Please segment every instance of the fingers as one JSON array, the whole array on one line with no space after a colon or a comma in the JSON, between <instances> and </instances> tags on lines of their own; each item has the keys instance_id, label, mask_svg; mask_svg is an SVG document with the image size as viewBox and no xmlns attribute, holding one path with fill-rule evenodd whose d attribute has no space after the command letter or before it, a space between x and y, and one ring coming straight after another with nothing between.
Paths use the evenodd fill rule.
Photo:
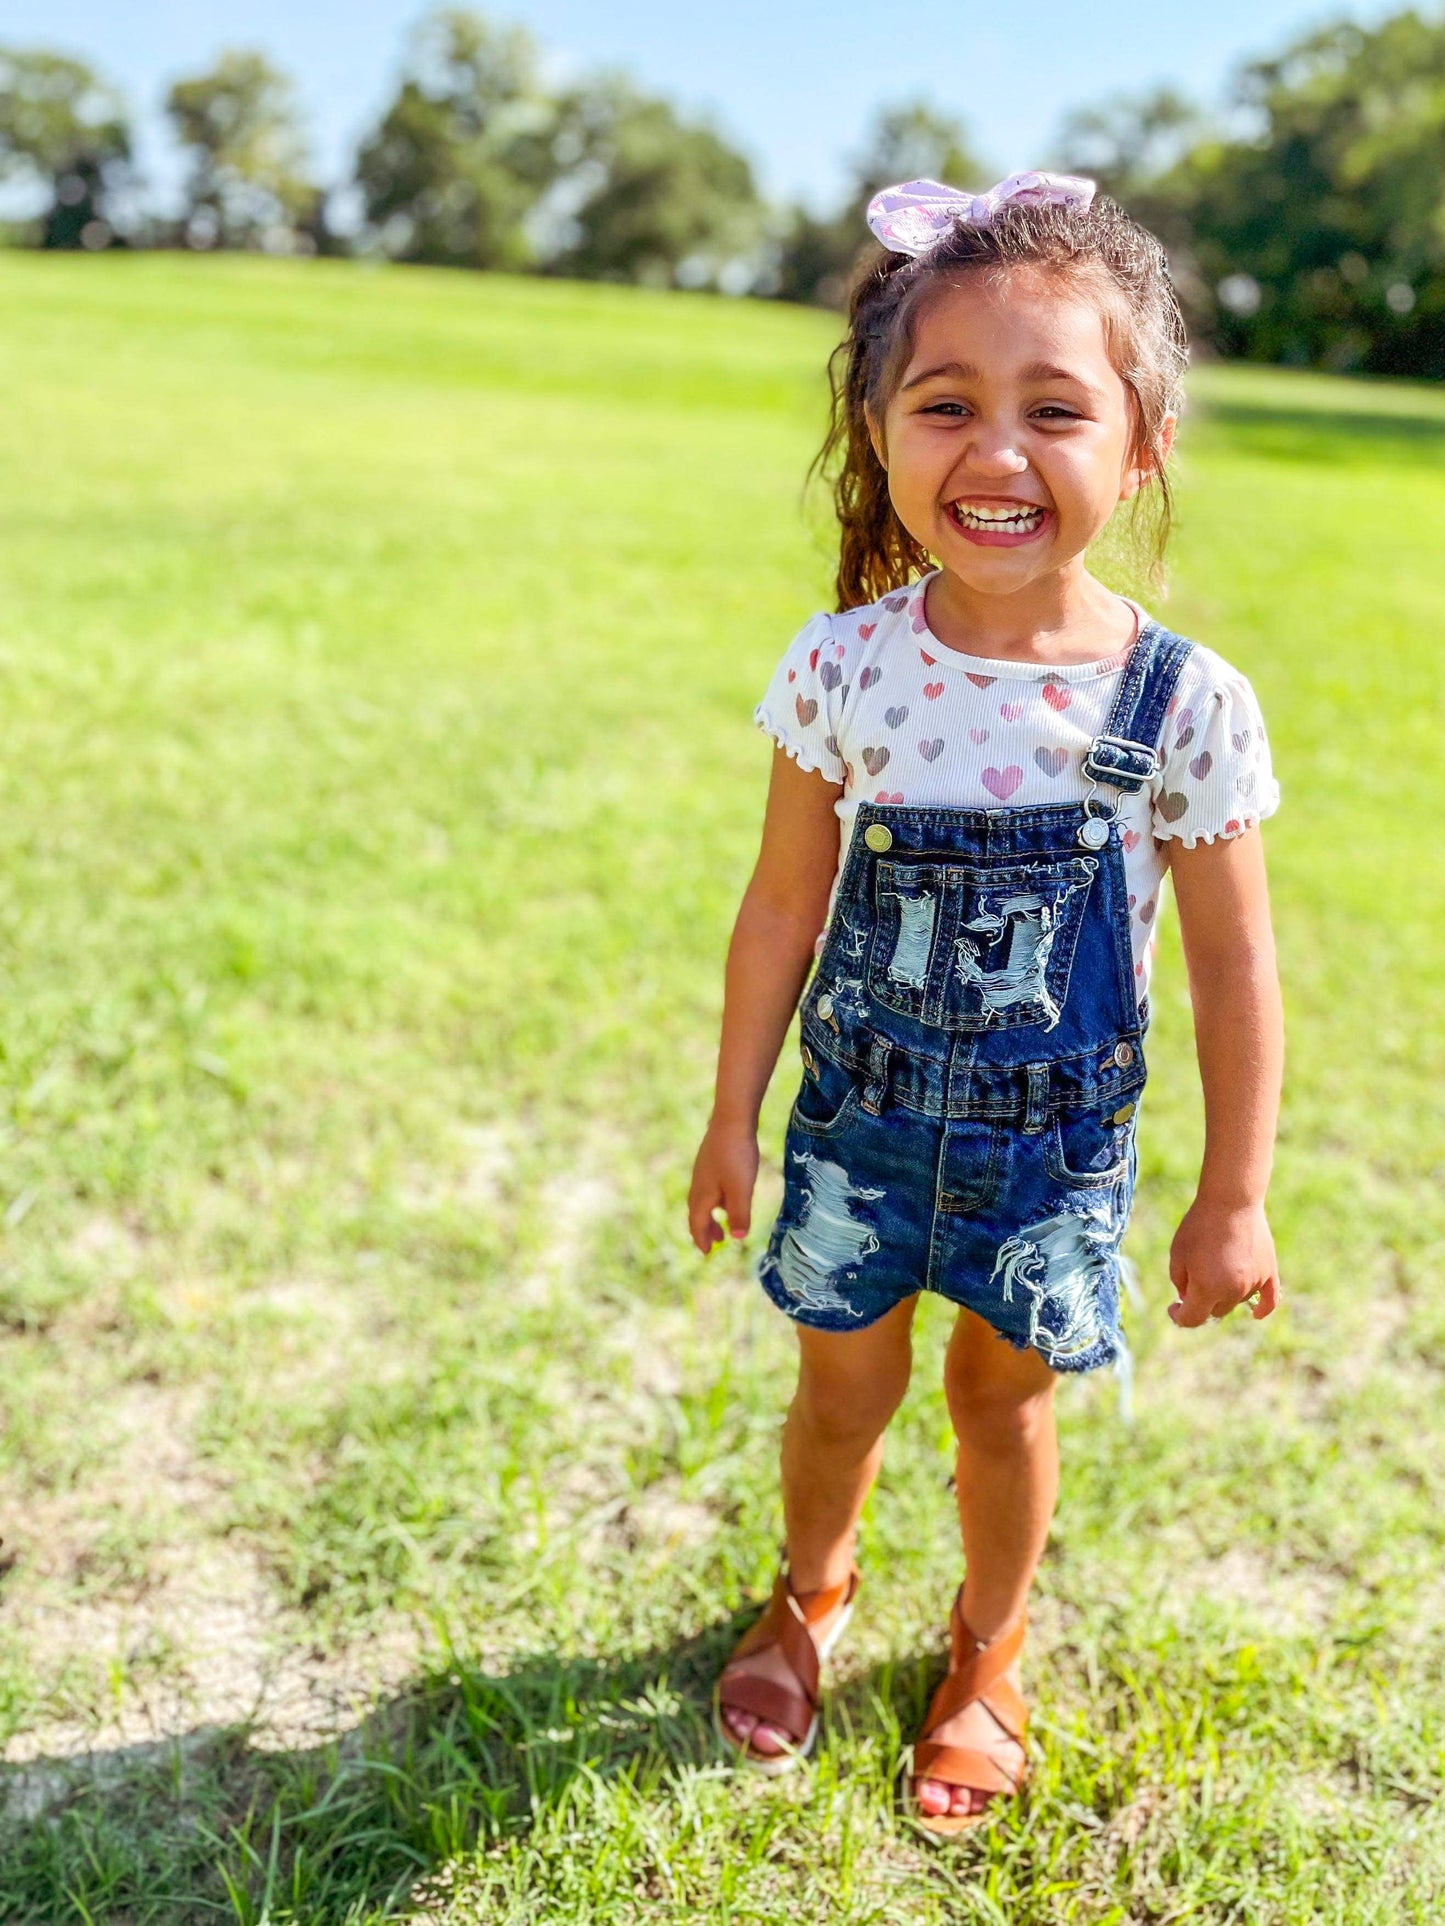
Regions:
<instances>
[{"instance_id":1,"label":"fingers","mask_svg":"<svg viewBox=\"0 0 1445 1926\"><path fill-rule=\"evenodd\" d=\"M714 1213L723 1203L721 1187L715 1184L705 1188L695 1189L689 1199L688 1214L690 1235L695 1245L704 1256L708 1255L713 1247L724 1238L724 1232Z\"/></svg>"},{"instance_id":2,"label":"fingers","mask_svg":"<svg viewBox=\"0 0 1445 1926\"><path fill-rule=\"evenodd\" d=\"M1272 1315L1282 1297L1275 1246L1262 1203L1217 1204L1198 1197L1181 1222L1170 1247L1169 1274L1180 1300L1169 1308L1170 1319L1181 1328L1198 1328L1208 1321L1222 1319L1246 1303L1256 1321Z\"/></svg>"},{"instance_id":3,"label":"fingers","mask_svg":"<svg viewBox=\"0 0 1445 1926\"><path fill-rule=\"evenodd\" d=\"M1170 1252L1170 1279L1178 1294L1178 1301L1168 1306L1168 1316L1180 1328L1196 1328L1208 1320L1212 1307L1202 1290L1192 1284L1186 1260L1176 1246Z\"/></svg>"},{"instance_id":4,"label":"fingers","mask_svg":"<svg viewBox=\"0 0 1445 1926\"><path fill-rule=\"evenodd\" d=\"M1281 1294L1278 1276L1272 1273L1263 1283L1245 1293L1236 1286L1225 1285L1209 1290L1185 1281L1179 1301L1167 1307L1170 1319L1180 1328L1198 1328L1209 1321L1223 1319L1242 1304L1248 1303L1255 1321L1267 1317L1277 1308Z\"/></svg>"},{"instance_id":5,"label":"fingers","mask_svg":"<svg viewBox=\"0 0 1445 1926\"><path fill-rule=\"evenodd\" d=\"M1282 1293L1280 1282L1277 1274L1272 1274L1259 1289L1258 1295L1252 1307L1252 1315L1255 1320L1259 1320L1272 1314L1279 1304Z\"/></svg>"},{"instance_id":6,"label":"fingers","mask_svg":"<svg viewBox=\"0 0 1445 1926\"><path fill-rule=\"evenodd\" d=\"M1187 1264L1177 1245L1171 1247L1169 1262L1169 1276L1171 1282L1182 1299L1186 1292L1188 1280Z\"/></svg>"},{"instance_id":7,"label":"fingers","mask_svg":"<svg viewBox=\"0 0 1445 1926\"><path fill-rule=\"evenodd\" d=\"M746 1237L750 1226L750 1193L739 1185L723 1179L694 1190L689 1200L688 1217L690 1235L696 1247L705 1256L729 1235L739 1241ZM726 1218L726 1227L719 1220L719 1211Z\"/></svg>"},{"instance_id":8,"label":"fingers","mask_svg":"<svg viewBox=\"0 0 1445 1926\"><path fill-rule=\"evenodd\" d=\"M1202 1290L1190 1286L1186 1281L1179 1301L1168 1306L1168 1315L1174 1323L1182 1328L1197 1328L1207 1322L1213 1314L1213 1307L1210 1300Z\"/></svg>"},{"instance_id":9,"label":"fingers","mask_svg":"<svg viewBox=\"0 0 1445 1926\"><path fill-rule=\"evenodd\" d=\"M724 1180L724 1208L730 1233L735 1240L741 1240L746 1236L750 1226L751 1194L739 1185Z\"/></svg>"}]
</instances>

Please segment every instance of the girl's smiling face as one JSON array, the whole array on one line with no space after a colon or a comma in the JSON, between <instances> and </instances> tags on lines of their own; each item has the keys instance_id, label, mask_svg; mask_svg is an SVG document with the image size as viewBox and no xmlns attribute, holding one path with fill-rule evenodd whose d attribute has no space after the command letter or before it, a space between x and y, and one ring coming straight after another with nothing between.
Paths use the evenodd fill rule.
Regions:
<instances>
[{"instance_id":1,"label":"girl's smiling face","mask_svg":"<svg viewBox=\"0 0 1445 1926\"><path fill-rule=\"evenodd\" d=\"M1010 594L1078 562L1122 500L1134 494L1167 456L1175 421L1167 418L1157 451L1139 450L1130 393L1108 356L1102 313L1085 289L1052 272L1017 266L999 273L967 272L927 297L914 321L912 350L881 421L868 420L874 447L887 470L890 499L903 526L949 573L975 592Z\"/></svg>"}]
</instances>

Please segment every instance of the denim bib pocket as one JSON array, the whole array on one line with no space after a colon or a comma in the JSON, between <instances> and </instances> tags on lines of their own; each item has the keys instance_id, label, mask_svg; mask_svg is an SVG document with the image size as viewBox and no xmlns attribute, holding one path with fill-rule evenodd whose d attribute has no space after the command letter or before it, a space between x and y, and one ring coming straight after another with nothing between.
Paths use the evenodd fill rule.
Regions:
<instances>
[{"instance_id":1,"label":"denim bib pocket","mask_svg":"<svg viewBox=\"0 0 1445 1926\"><path fill-rule=\"evenodd\" d=\"M868 990L878 1003L939 1029L968 1032L1057 1024L1067 995L1073 957L1098 861L1088 857L1057 856L997 865L921 860L877 861L873 877L873 931L867 966Z\"/></svg>"}]
</instances>

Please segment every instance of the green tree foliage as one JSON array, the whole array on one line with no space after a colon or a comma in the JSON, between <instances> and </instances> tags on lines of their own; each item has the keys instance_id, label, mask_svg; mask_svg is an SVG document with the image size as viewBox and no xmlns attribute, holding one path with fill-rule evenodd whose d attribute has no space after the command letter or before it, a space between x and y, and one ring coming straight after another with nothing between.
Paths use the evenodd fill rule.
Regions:
<instances>
[{"instance_id":1,"label":"green tree foliage","mask_svg":"<svg viewBox=\"0 0 1445 1926\"><path fill-rule=\"evenodd\" d=\"M745 261L761 234L763 212L749 164L708 125L683 121L668 102L639 93L624 77L604 76L560 101L553 151L559 162L557 202L567 211L558 219L558 239L547 263L551 272L581 277L696 286L726 284L731 270L749 274Z\"/></svg>"},{"instance_id":2,"label":"green tree foliage","mask_svg":"<svg viewBox=\"0 0 1445 1926\"><path fill-rule=\"evenodd\" d=\"M1208 116L1172 87L1108 100L1068 116L1052 163L1091 175L1164 238L1194 333L1226 355L1377 372L1445 376L1445 17L1410 9L1369 27L1347 22L1324 27L1243 68L1222 114ZM546 87L533 38L464 8L440 5L414 27L396 95L358 153L356 175L370 240L401 260L690 286L752 287L787 299L837 305L870 242L861 216L869 195L889 182L926 175L976 190L990 181L959 123L919 98L885 106L850 162L845 198L835 213L763 209L748 162L718 132L616 74L600 74L558 94ZM184 235L195 245L339 246L308 172L292 86L259 52L228 52L212 70L172 86L166 112L191 161ZM0 175L38 183L48 202L33 232L49 247L106 246L128 227L131 139L121 101L83 62L44 50L0 50Z\"/></svg>"},{"instance_id":3,"label":"green tree foliage","mask_svg":"<svg viewBox=\"0 0 1445 1926\"><path fill-rule=\"evenodd\" d=\"M920 100L882 108L875 117L865 144L853 161L853 184L861 202L884 186L911 179L932 178L961 188L978 190L988 185L987 171L975 153L961 124Z\"/></svg>"},{"instance_id":4,"label":"green tree foliage","mask_svg":"<svg viewBox=\"0 0 1445 1926\"><path fill-rule=\"evenodd\" d=\"M1072 112L1065 118L1060 137L1060 165L1094 179L1103 191L1124 203L1151 193L1185 154L1208 134L1208 124L1200 109L1177 90L1167 85L1141 96L1120 95Z\"/></svg>"},{"instance_id":5,"label":"green tree foliage","mask_svg":"<svg viewBox=\"0 0 1445 1926\"><path fill-rule=\"evenodd\" d=\"M1214 315L1214 336L1225 353L1373 371L1445 375L1445 20L1428 21L1410 10L1369 31L1346 23L1309 35L1273 61L1257 62L1244 73L1240 98L1262 126L1258 139L1205 146L1188 157L1184 186L1196 259L1204 281L1225 294Z\"/></svg>"},{"instance_id":6,"label":"green tree foliage","mask_svg":"<svg viewBox=\"0 0 1445 1926\"><path fill-rule=\"evenodd\" d=\"M1427 20L1412 9L1369 29L1345 22L1311 33L1274 58L1245 67L1234 92L1243 130L1207 129L1176 95L1115 102L1097 114L1075 116L1066 127L1063 159L1095 175L1166 240L1193 327L1225 355L1386 373L1445 375L1445 20Z\"/></svg>"},{"instance_id":7,"label":"green tree foliage","mask_svg":"<svg viewBox=\"0 0 1445 1926\"><path fill-rule=\"evenodd\" d=\"M398 259L484 268L521 268L534 264L534 247L524 222L555 177L556 107L542 91L536 46L526 31L497 29L476 13L443 8L424 18L414 31L406 70L396 97L359 152L356 173L369 222L386 251Z\"/></svg>"},{"instance_id":8,"label":"green tree foliage","mask_svg":"<svg viewBox=\"0 0 1445 1926\"><path fill-rule=\"evenodd\" d=\"M1202 109L1173 87L1163 87L1141 95L1120 94L1066 116L1051 163L1062 170L1087 176L1163 240L1169 252L1172 275L1196 338L1212 334L1217 302L1213 286L1203 279L1193 249L1192 206L1196 183L1188 161L1195 151L1222 137Z\"/></svg>"},{"instance_id":9,"label":"green tree foliage","mask_svg":"<svg viewBox=\"0 0 1445 1926\"><path fill-rule=\"evenodd\" d=\"M849 189L837 214L823 218L797 207L787 216L779 251L774 291L781 298L835 306L841 303L854 265L872 247L862 218L867 201L879 188L913 178L931 178L974 191L987 186L992 176L977 158L960 123L918 100L882 108L849 169Z\"/></svg>"},{"instance_id":10,"label":"green tree foliage","mask_svg":"<svg viewBox=\"0 0 1445 1926\"><path fill-rule=\"evenodd\" d=\"M229 51L208 72L176 82L167 93L166 109L178 141L190 156L184 235L191 245L233 247L289 245L314 219L319 192L310 178L292 82L259 52Z\"/></svg>"},{"instance_id":11,"label":"green tree foliage","mask_svg":"<svg viewBox=\"0 0 1445 1926\"><path fill-rule=\"evenodd\" d=\"M131 138L121 98L82 61L44 50L0 49L0 177L25 179L43 185L50 199L38 225L41 242L47 248L100 248L110 245L118 227L115 200L127 183Z\"/></svg>"}]
</instances>

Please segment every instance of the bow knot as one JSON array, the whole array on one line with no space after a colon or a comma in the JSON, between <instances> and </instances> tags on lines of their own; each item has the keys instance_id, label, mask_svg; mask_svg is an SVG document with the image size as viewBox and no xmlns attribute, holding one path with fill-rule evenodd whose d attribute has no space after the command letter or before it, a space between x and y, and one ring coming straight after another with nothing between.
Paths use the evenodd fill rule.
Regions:
<instances>
[{"instance_id":1,"label":"bow knot","mask_svg":"<svg viewBox=\"0 0 1445 1926\"><path fill-rule=\"evenodd\" d=\"M1094 199L1095 183L1087 178L1028 170L1011 175L982 194L972 194L933 180L916 180L881 189L868 203L866 221L873 234L889 249L917 257L928 253L956 222L987 228L1003 209L1011 205L1059 205L1086 209Z\"/></svg>"}]
</instances>

